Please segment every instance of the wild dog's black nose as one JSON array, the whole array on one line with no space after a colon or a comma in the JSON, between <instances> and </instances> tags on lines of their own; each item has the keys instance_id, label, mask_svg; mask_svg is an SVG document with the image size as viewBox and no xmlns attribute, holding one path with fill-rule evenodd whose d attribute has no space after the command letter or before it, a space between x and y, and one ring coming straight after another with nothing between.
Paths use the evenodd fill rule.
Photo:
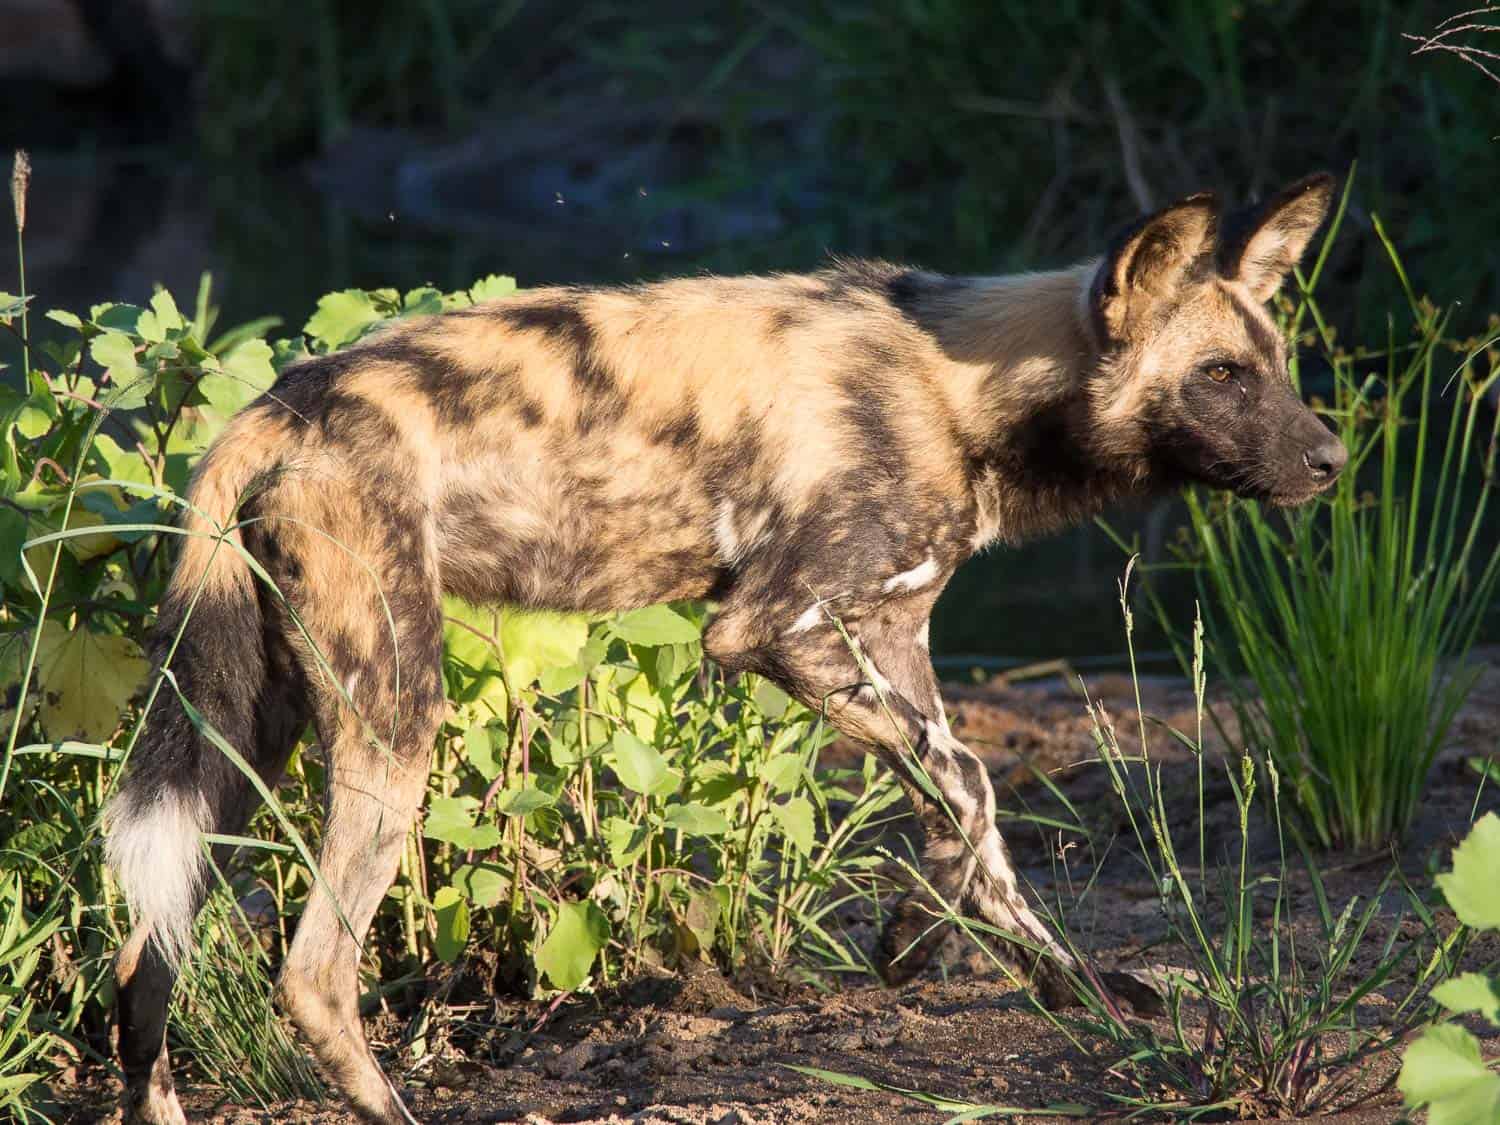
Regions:
<instances>
[{"instance_id":1,"label":"wild dog's black nose","mask_svg":"<svg viewBox=\"0 0 1500 1125\"><path fill-rule=\"evenodd\" d=\"M1338 476L1347 463L1348 453L1342 442L1336 437L1329 435L1327 439L1304 452L1303 457L1304 463L1313 476L1321 481L1330 481Z\"/></svg>"}]
</instances>

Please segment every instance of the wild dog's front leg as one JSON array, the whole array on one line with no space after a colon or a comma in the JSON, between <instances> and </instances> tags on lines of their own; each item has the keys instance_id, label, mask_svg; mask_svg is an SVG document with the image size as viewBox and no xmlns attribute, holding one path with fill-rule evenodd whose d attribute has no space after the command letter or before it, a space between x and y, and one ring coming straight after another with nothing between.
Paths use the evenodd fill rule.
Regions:
<instances>
[{"instance_id":1,"label":"wild dog's front leg","mask_svg":"<svg viewBox=\"0 0 1500 1125\"><path fill-rule=\"evenodd\" d=\"M840 731L873 745L911 794L925 834L924 874L934 896L1023 941L1026 964L1035 964L1048 1003L1066 1003L1070 993L1061 977L1035 950L1043 950L1063 966L1074 967L1074 960L1024 901L1007 851L996 827L994 793L983 764L947 730L925 646L920 642L930 601L913 601L908 607L887 604L867 612L845 602L840 608L848 641L827 617L801 616L776 628L765 620L765 608L728 603L705 636L705 651L727 667L754 670L771 677L807 705L822 710ZM901 981L913 974L941 940L944 928L929 896L913 894L904 899L881 941L882 966L888 980ZM916 777L924 772L943 799L931 801Z\"/></svg>"}]
</instances>

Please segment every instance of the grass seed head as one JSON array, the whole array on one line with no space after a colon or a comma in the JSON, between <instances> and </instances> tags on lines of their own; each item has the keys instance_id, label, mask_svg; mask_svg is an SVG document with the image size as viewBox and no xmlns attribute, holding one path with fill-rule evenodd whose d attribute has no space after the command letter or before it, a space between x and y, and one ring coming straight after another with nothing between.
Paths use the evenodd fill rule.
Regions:
<instances>
[{"instance_id":1,"label":"grass seed head","mask_svg":"<svg viewBox=\"0 0 1500 1125\"><path fill-rule=\"evenodd\" d=\"M16 226L18 233L24 232L26 221L26 200L31 174L31 167L29 155L25 149L17 149L14 155L13 167L11 179L11 190Z\"/></svg>"}]
</instances>

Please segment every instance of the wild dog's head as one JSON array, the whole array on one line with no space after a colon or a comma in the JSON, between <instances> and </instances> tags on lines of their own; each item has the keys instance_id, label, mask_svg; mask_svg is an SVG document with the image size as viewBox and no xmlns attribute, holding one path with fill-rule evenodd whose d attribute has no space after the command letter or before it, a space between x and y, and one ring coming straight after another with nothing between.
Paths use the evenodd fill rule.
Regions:
<instances>
[{"instance_id":1,"label":"wild dog's head","mask_svg":"<svg viewBox=\"0 0 1500 1125\"><path fill-rule=\"evenodd\" d=\"M1222 220L1212 195L1195 195L1138 221L1120 235L1100 265L1090 292L1091 314L1103 348L1100 373L1090 386L1096 441L1104 452L1165 483L1193 481L1285 505L1302 503L1330 485L1345 465L1347 450L1297 395L1288 379L1286 345L1265 307L1302 255L1327 213L1335 185L1331 176L1315 175L1288 187L1258 207Z\"/></svg>"}]
</instances>

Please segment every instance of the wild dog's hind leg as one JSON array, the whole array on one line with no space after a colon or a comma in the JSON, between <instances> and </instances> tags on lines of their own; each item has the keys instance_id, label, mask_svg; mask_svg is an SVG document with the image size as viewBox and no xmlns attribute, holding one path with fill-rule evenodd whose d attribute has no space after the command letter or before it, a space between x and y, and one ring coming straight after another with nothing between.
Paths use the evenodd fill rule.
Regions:
<instances>
[{"instance_id":1,"label":"wild dog's hind leg","mask_svg":"<svg viewBox=\"0 0 1500 1125\"><path fill-rule=\"evenodd\" d=\"M432 746L442 716L441 615L437 575L419 511L385 511L378 527L383 540L369 542L360 556L377 561L381 598L356 562L324 540L304 539L294 603L321 655L302 643L318 735L328 767L327 816L319 860L320 878L300 919L277 986L277 998L310 1045L325 1071L363 1119L385 1125L413 1120L367 1046L358 1011L358 971L364 937L396 873L402 847L424 793Z\"/></svg>"},{"instance_id":2,"label":"wild dog's hind leg","mask_svg":"<svg viewBox=\"0 0 1500 1125\"><path fill-rule=\"evenodd\" d=\"M930 601L913 599L909 604L890 603L862 613L857 606L841 605L842 623L861 651L864 669L831 621L800 618L774 632L747 626L752 610L728 602L705 638L705 650L720 663L765 673L810 707L822 709L838 730L874 746L884 762L902 778L924 831L924 875L934 896L1021 940L1016 946L1026 965L1033 965L1048 1003L1066 1002L1066 987L1053 964L1073 968L1075 960L1025 902L1007 850L995 824L995 796L984 765L948 731L922 636ZM893 983L909 978L942 939L943 927L929 895L924 891L904 898L881 940L882 971ZM943 799L934 802L913 779L924 771Z\"/></svg>"}]
</instances>

